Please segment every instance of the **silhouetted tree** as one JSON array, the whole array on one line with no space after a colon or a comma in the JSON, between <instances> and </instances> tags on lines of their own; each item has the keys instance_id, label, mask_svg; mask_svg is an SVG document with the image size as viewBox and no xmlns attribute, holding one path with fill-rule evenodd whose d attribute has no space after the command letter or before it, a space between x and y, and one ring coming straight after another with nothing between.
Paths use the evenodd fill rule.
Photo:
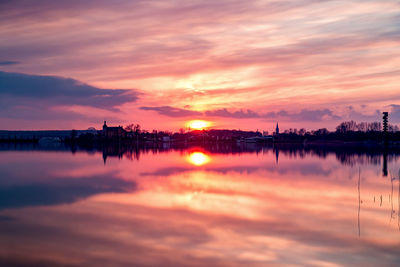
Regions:
<instances>
[{"instance_id":1,"label":"silhouetted tree","mask_svg":"<svg viewBox=\"0 0 400 267\"><path fill-rule=\"evenodd\" d=\"M320 129L319 129L315 131L314 130L314 134L319 136L324 135L330 134L329 133L329 132L326 128L322 128Z\"/></svg>"},{"instance_id":2,"label":"silhouetted tree","mask_svg":"<svg viewBox=\"0 0 400 267\"><path fill-rule=\"evenodd\" d=\"M71 139L75 139L77 136L77 131L73 129L71 132Z\"/></svg>"},{"instance_id":3,"label":"silhouetted tree","mask_svg":"<svg viewBox=\"0 0 400 267\"><path fill-rule=\"evenodd\" d=\"M133 131L137 134L140 134L141 132L141 128L139 124L135 124L137 125L134 125Z\"/></svg>"},{"instance_id":4,"label":"silhouetted tree","mask_svg":"<svg viewBox=\"0 0 400 267\"><path fill-rule=\"evenodd\" d=\"M132 132L134 127L134 124L130 124L126 126L125 129L127 132Z\"/></svg>"},{"instance_id":5,"label":"silhouetted tree","mask_svg":"<svg viewBox=\"0 0 400 267\"><path fill-rule=\"evenodd\" d=\"M389 132L398 132L399 131L399 127L396 125L389 124L388 128Z\"/></svg>"},{"instance_id":6,"label":"silhouetted tree","mask_svg":"<svg viewBox=\"0 0 400 267\"><path fill-rule=\"evenodd\" d=\"M336 128L336 131L340 133L344 133L352 131L356 131L357 129L357 124L356 122L352 120L352 121L343 122L339 124Z\"/></svg>"}]
</instances>

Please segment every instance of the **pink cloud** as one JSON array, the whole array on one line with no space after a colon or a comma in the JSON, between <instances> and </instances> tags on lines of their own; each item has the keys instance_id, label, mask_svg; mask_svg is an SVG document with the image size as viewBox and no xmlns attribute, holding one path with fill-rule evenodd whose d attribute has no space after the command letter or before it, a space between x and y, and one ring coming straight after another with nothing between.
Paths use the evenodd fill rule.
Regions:
<instances>
[{"instance_id":1,"label":"pink cloud","mask_svg":"<svg viewBox=\"0 0 400 267\"><path fill-rule=\"evenodd\" d=\"M369 104L370 112L398 102L398 93L399 29L394 25L400 8L395 1L350 1L346 7L336 1L319 1L304 0L295 2L191 1L150 2L146 1L121 1L111 4L107 1L55 3L51 1L41 1L29 4L17 1L2 3L0 33L3 37L0 49L2 70L13 72L71 77L100 88L140 88L146 95L138 106L149 107L171 106L177 109L190 104L192 111L216 110L226 108L230 110L241 109L264 113L286 110L294 114L300 110L343 110L350 104ZM132 112L150 115L128 105L124 105L119 115L120 121L130 121ZM182 121L163 122L163 127L179 128ZM162 121L161 117L152 112L153 121ZM233 125L233 120L227 123Z\"/></svg>"}]
</instances>

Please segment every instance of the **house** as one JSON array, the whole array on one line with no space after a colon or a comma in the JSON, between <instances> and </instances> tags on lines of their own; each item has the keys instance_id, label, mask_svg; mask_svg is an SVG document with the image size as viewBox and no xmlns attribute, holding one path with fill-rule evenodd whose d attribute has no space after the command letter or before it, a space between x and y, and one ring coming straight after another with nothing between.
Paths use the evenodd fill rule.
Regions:
<instances>
[{"instance_id":1,"label":"house","mask_svg":"<svg viewBox=\"0 0 400 267\"><path fill-rule=\"evenodd\" d=\"M126 132L123 128L122 126L115 127L111 127L107 126L106 121L104 121L103 129L102 132L102 136L108 139L118 138L122 138L126 137L127 133Z\"/></svg>"}]
</instances>

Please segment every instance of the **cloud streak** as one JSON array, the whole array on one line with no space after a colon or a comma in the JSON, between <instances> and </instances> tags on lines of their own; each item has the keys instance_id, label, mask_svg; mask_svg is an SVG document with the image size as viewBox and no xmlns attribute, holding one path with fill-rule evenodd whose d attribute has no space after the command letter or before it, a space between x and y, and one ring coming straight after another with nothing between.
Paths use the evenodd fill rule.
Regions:
<instances>
[{"instance_id":1,"label":"cloud streak","mask_svg":"<svg viewBox=\"0 0 400 267\"><path fill-rule=\"evenodd\" d=\"M142 107L139 109L145 110L156 111L158 114L170 117L188 117L195 116L218 117L223 118L246 119L278 119L295 120L310 121L333 120L338 120L342 118L334 113L334 112L328 109L317 109L313 110L309 109L303 109L298 112L289 112L285 110L281 110L276 112L259 113L250 109L245 110L231 111L225 108L213 110L207 110L203 112L186 109L177 108L169 106L162 106L158 107Z\"/></svg>"},{"instance_id":2,"label":"cloud streak","mask_svg":"<svg viewBox=\"0 0 400 267\"><path fill-rule=\"evenodd\" d=\"M184 117L197 116L202 115L202 113L197 111L187 110L189 109L184 109L168 106L161 106L159 107L140 107L141 110L152 111L154 111L161 115L162 115L170 117Z\"/></svg>"},{"instance_id":3,"label":"cloud streak","mask_svg":"<svg viewBox=\"0 0 400 267\"><path fill-rule=\"evenodd\" d=\"M36 99L48 99L53 104L90 106L105 109L114 109L123 104L129 102L133 102L137 100L137 93L132 90L110 89L101 89L85 84L73 79L53 76L41 76L16 73L0 72L0 95L10 97Z\"/></svg>"},{"instance_id":4,"label":"cloud streak","mask_svg":"<svg viewBox=\"0 0 400 267\"><path fill-rule=\"evenodd\" d=\"M64 120L82 118L82 115L67 109L73 106L79 106L114 112L118 112L121 105L134 102L138 99L138 92L134 90L120 89L101 89L72 79L54 76L43 76L4 72L0 72L0 100L2 113L1 117L9 118L38 119L66 119Z\"/></svg>"},{"instance_id":5,"label":"cloud streak","mask_svg":"<svg viewBox=\"0 0 400 267\"><path fill-rule=\"evenodd\" d=\"M400 7L396 0L371 1L351 0L346 2L309 0L291 1L253 1L225 0L163 1L121 0L115 3L107 1L78 1L58 2L43 0L32 3L17 0L0 2L0 34L2 38L0 49L2 71L72 77L87 85L78 86L73 82L63 81L64 86L77 88L89 94L81 98L64 93L53 98L53 103L72 102L76 105L121 113L116 115L128 121L128 114L139 111L120 106L135 101L137 96L118 90L96 92L100 88L140 88L151 101L140 102L140 111L153 110L149 115L154 124L147 127L159 127L163 116L174 118L207 115L203 110L216 118L258 119L260 123L271 117L318 122L346 117L342 111L349 105L369 104L365 113L373 116L375 111L398 102L400 51L398 47L400 30L398 26ZM16 100L10 96L4 101L6 105L15 101L25 108L28 102L20 102L22 97L31 99L34 106L49 106L25 91ZM166 124L177 120L164 121L162 127L178 129L182 126ZM186 106L189 101L193 110L175 109ZM23 117L14 110L9 116ZM52 94L50 90L43 89L45 95ZM87 84L99 86L91 89ZM92 112L94 118L99 112Z\"/></svg>"},{"instance_id":6,"label":"cloud streak","mask_svg":"<svg viewBox=\"0 0 400 267\"><path fill-rule=\"evenodd\" d=\"M3 65L12 65L19 64L19 62L17 61L0 61L0 66Z\"/></svg>"}]
</instances>

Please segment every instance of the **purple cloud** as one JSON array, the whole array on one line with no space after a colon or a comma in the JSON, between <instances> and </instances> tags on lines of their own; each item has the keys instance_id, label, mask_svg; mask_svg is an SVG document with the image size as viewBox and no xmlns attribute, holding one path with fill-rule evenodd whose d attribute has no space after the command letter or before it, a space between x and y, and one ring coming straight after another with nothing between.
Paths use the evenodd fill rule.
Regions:
<instances>
[{"instance_id":1,"label":"purple cloud","mask_svg":"<svg viewBox=\"0 0 400 267\"><path fill-rule=\"evenodd\" d=\"M228 111L226 108L222 108L224 109L219 109L215 110L207 111L204 113L208 116L222 117L237 118L257 118L261 117L260 114L257 113L249 109L245 110L241 110L233 112Z\"/></svg>"},{"instance_id":2,"label":"purple cloud","mask_svg":"<svg viewBox=\"0 0 400 267\"><path fill-rule=\"evenodd\" d=\"M0 66L3 65L12 65L19 64L19 62L17 61L0 61Z\"/></svg>"},{"instance_id":3,"label":"purple cloud","mask_svg":"<svg viewBox=\"0 0 400 267\"><path fill-rule=\"evenodd\" d=\"M393 109L392 110L389 114L389 120L390 120L397 123L400 122L400 105L396 104L393 104L389 106Z\"/></svg>"},{"instance_id":4,"label":"purple cloud","mask_svg":"<svg viewBox=\"0 0 400 267\"><path fill-rule=\"evenodd\" d=\"M102 109L106 111L119 111L119 106L126 103L135 102L138 98L138 92L134 90L120 89L101 89L78 81L73 79L53 76L42 76L17 73L0 72L0 117L6 118L35 120L39 119L50 120L55 120L60 119L67 120L82 119L82 115L68 110L60 110L56 107L63 106L81 106Z\"/></svg>"},{"instance_id":5,"label":"purple cloud","mask_svg":"<svg viewBox=\"0 0 400 267\"><path fill-rule=\"evenodd\" d=\"M337 120L342 118L336 115L329 109L315 109L317 110L303 109L298 112L293 112L291 113L285 110L280 110L276 112L260 113L250 110L229 111L225 109L221 109L204 112L207 116L224 117L234 118L238 119L253 118L266 118L268 119L279 118L291 120L312 121L320 121L324 119L328 119Z\"/></svg>"},{"instance_id":6,"label":"purple cloud","mask_svg":"<svg viewBox=\"0 0 400 267\"><path fill-rule=\"evenodd\" d=\"M158 114L167 116L172 117L184 117L202 115L202 113L201 112L184 109L172 107L170 106L161 106L159 107L140 107L141 111L142 110L156 111Z\"/></svg>"}]
</instances>

